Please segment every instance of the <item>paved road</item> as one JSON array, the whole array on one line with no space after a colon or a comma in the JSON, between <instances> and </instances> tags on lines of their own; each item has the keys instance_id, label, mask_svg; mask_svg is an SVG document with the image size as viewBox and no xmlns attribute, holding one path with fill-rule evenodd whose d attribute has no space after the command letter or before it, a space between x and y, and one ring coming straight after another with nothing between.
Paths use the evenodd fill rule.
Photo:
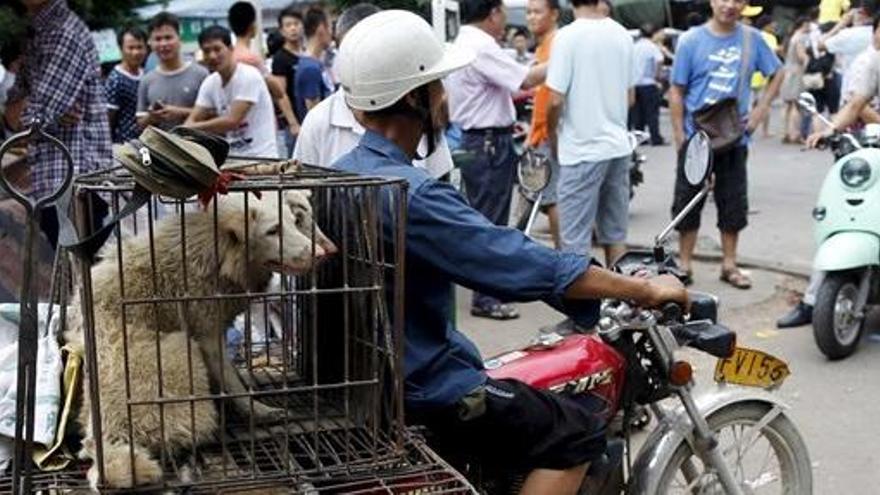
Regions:
<instances>
[{"instance_id":1,"label":"paved road","mask_svg":"<svg viewBox=\"0 0 880 495\"><path fill-rule=\"evenodd\" d=\"M782 145L777 138L756 138L749 156L750 226L742 233L740 254L747 260L757 260L763 264L806 273L810 268L814 247L811 212L816 200L816 194L832 161L830 152L812 150L804 151L799 146ZM650 243L654 235L668 218L674 179L675 160L673 146L647 148L648 163L645 169L645 183L639 188L631 205L631 241L638 243ZM708 201L698 246L702 252L720 251L714 205Z\"/></svg>"},{"instance_id":2,"label":"paved road","mask_svg":"<svg viewBox=\"0 0 880 495\"><path fill-rule=\"evenodd\" d=\"M779 331L774 326L775 319L787 309L805 285L804 279L761 269L751 269L755 287L749 291L739 291L717 281L719 265L699 262L695 267L697 288L716 294L722 299L722 320L737 331L741 345L765 350L787 360L793 373L778 393L791 405L791 412L809 448L814 469L815 494L880 494L880 430L877 400L880 392L880 336L868 336L857 353L845 361L829 363L814 345L811 327ZM784 146L773 140L757 140L750 159L751 223L742 238L741 257L772 267L795 272L808 273L814 249L810 214L817 191L831 162L828 152L802 151L796 146ZM649 161L645 173L647 182L638 191L632 206L631 240L646 245L667 221L674 167L672 147L648 148ZM539 303L521 305L522 319L501 323L469 317L468 310L469 292L462 290L459 294L459 323L487 356L526 344L539 326L557 321L561 315ZM703 219L708 228L701 234L700 250L711 255L718 245L711 203ZM710 384L714 361L702 356L695 356L698 383ZM873 321L869 327L879 329L880 325Z\"/></svg>"}]
</instances>

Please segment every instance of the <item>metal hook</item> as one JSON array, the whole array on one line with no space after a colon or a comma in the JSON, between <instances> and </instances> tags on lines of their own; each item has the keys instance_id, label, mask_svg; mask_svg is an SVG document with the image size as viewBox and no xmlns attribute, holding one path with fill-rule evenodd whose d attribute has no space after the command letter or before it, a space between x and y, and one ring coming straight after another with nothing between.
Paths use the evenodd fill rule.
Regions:
<instances>
[{"instance_id":1,"label":"metal hook","mask_svg":"<svg viewBox=\"0 0 880 495\"><path fill-rule=\"evenodd\" d=\"M31 477L31 455L33 447L38 337L38 298L33 278L36 268L35 250L40 210L60 198L71 187L74 171L74 163L70 151L60 140L45 132L41 121L35 119L30 128L13 136L0 145L0 161L15 144L32 138L45 140L59 148L67 163L66 172L60 186L48 196L33 199L11 185L0 167L0 187L25 209L27 218L23 251L23 273L20 295L20 313L17 384L15 439L15 450L13 458L13 492L29 493L33 481Z\"/></svg>"},{"instance_id":2,"label":"metal hook","mask_svg":"<svg viewBox=\"0 0 880 495\"><path fill-rule=\"evenodd\" d=\"M41 121L36 118L27 130L15 134L0 145L0 163L7 152L13 148L15 144L33 137L45 140L54 146L60 149L67 165L62 182L59 187L47 196L33 199L11 185L0 167L0 187L27 210L29 214L38 211L42 208L54 202L66 192L72 182L74 174L74 163L72 155L66 145L57 138L46 132Z\"/></svg>"}]
</instances>

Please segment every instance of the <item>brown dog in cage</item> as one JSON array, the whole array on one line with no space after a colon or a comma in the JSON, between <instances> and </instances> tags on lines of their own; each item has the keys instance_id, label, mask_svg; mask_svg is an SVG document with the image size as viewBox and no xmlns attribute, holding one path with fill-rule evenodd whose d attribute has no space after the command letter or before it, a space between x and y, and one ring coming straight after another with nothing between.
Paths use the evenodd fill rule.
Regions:
<instances>
[{"instance_id":1,"label":"brown dog in cage","mask_svg":"<svg viewBox=\"0 0 880 495\"><path fill-rule=\"evenodd\" d=\"M293 191L267 192L259 199L238 194L218 199L216 218L213 209L168 216L156 222L152 234L147 232L107 247L102 254L103 260L92 268L92 293L103 446L105 486L117 488L160 483L164 474L158 458L164 453L170 456L216 438L219 412L210 394L221 391L234 397L227 399L240 416L272 421L284 412L247 396L248 390L226 355L222 337L237 315L247 310L248 298L227 296L264 291L273 273L304 274L321 258L334 253L336 248L312 222L312 213L307 191ZM85 432L81 457L95 459L95 442L91 422L89 388L86 382L78 421ZM83 338L81 314L73 310L66 340L88 351ZM97 462L87 474L94 487L98 481ZM130 459L134 458L134 478Z\"/></svg>"}]
</instances>

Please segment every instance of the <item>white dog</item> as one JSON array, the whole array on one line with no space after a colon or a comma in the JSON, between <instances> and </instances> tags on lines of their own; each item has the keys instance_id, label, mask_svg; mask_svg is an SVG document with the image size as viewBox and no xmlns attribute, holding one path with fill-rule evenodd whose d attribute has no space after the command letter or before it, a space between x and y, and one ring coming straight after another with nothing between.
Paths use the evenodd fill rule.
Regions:
<instances>
[{"instance_id":1,"label":"white dog","mask_svg":"<svg viewBox=\"0 0 880 495\"><path fill-rule=\"evenodd\" d=\"M156 222L151 244L148 232L121 242L121 270L115 247L103 253L103 260L92 268L92 290L103 446L105 485L118 488L157 483L163 478L157 455L164 444L168 454L213 439L217 432L217 409L210 398L212 389L238 397L231 399L237 414L249 416L252 406L239 375L225 357L221 336L248 304L247 298L222 296L265 291L273 272L297 275L309 271L318 260L336 252L336 248L315 226L312 242L312 216L307 192L287 191L280 206L278 193L265 193L262 199L237 195L218 200L215 229L214 209L170 216ZM94 458L94 441L88 396L86 392L79 419L86 432L81 456ZM82 347L83 340L81 316L74 310L65 339ZM252 409L257 418L277 417L279 410L254 400ZM89 471L89 479L97 483L97 462ZM135 477L131 474L130 449L134 449Z\"/></svg>"}]
</instances>

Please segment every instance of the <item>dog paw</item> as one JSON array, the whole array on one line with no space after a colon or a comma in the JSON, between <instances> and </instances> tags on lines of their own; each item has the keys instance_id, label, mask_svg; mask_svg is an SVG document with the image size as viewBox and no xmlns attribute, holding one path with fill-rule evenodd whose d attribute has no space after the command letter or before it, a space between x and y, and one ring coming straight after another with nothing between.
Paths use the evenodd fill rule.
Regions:
<instances>
[{"instance_id":1,"label":"dog paw","mask_svg":"<svg viewBox=\"0 0 880 495\"><path fill-rule=\"evenodd\" d=\"M104 448L104 477L103 484L99 485L99 470L96 462L88 469L87 478L92 489L97 491L98 485L107 488L130 488L135 486L154 485L161 483L164 476L160 465L143 447L134 446L134 473L132 472L131 457L128 445L114 444L107 444Z\"/></svg>"},{"instance_id":2,"label":"dog paw","mask_svg":"<svg viewBox=\"0 0 880 495\"><path fill-rule=\"evenodd\" d=\"M283 422L286 415L289 416L284 408L275 407L254 401L254 418L257 422L264 423L276 423Z\"/></svg>"}]
</instances>

